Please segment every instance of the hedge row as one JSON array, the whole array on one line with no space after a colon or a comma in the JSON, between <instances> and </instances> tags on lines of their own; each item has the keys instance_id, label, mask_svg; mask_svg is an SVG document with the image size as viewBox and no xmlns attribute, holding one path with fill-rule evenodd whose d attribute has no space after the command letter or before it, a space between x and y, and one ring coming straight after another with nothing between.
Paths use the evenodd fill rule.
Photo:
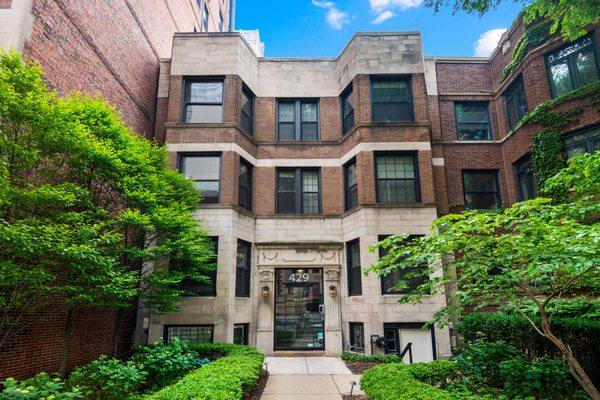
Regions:
<instances>
[{"instance_id":1,"label":"hedge row","mask_svg":"<svg viewBox=\"0 0 600 400\"><path fill-rule=\"evenodd\" d=\"M264 359L264 355L252 347L229 344L210 343L193 346L201 356L217 359L211 363L186 375L176 383L143 398L146 400L241 400L244 394L252 389L258 380Z\"/></svg>"},{"instance_id":2,"label":"hedge row","mask_svg":"<svg viewBox=\"0 0 600 400\"><path fill-rule=\"evenodd\" d=\"M420 363L409 365L398 363L388 363L380 365L365 371L360 382L361 388L371 400L466 400L491 399L487 396L474 395L466 390L457 390L453 386L451 390L444 390L445 386L453 384L459 375L456 362L439 360L428 363Z\"/></svg>"},{"instance_id":3,"label":"hedge row","mask_svg":"<svg viewBox=\"0 0 600 400\"><path fill-rule=\"evenodd\" d=\"M539 335L528 322L521 316L508 314L501 312L490 313L468 314L463 316L457 327L458 332L468 341L473 341L482 335L486 341L493 342L501 340L518 348L531 359L546 356L553 358L561 357L553 344ZM552 319L553 332L566 343L570 345L576 357L596 385L600 385L600 321L591 319L558 317Z\"/></svg>"}]
</instances>

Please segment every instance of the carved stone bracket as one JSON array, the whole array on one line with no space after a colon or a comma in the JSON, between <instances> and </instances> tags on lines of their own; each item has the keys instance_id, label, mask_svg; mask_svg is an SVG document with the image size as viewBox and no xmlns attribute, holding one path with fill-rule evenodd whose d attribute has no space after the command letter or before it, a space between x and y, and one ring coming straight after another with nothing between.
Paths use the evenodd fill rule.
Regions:
<instances>
[{"instance_id":1,"label":"carved stone bracket","mask_svg":"<svg viewBox=\"0 0 600 400\"><path fill-rule=\"evenodd\" d=\"M340 278L340 271L339 267L335 267L333 268L327 268L324 270L325 276L325 280L328 281L335 282L339 282Z\"/></svg>"},{"instance_id":2,"label":"carved stone bracket","mask_svg":"<svg viewBox=\"0 0 600 400\"><path fill-rule=\"evenodd\" d=\"M273 282L274 280L274 271L271 269L260 269L259 271L260 277L260 281L263 282Z\"/></svg>"}]
</instances>

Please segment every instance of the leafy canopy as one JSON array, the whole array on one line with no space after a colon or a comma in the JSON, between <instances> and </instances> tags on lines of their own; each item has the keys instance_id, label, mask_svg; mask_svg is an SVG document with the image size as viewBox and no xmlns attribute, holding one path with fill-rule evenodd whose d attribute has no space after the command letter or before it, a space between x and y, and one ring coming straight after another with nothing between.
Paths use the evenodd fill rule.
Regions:
<instances>
[{"instance_id":1,"label":"leafy canopy","mask_svg":"<svg viewBox=\"0 0 600 400\"><path fill-rule=\"evenodd\" d=\"M372 252L379 246L388 249L388 253L367 269L366 273L373 271L383 276L398 268L405 271L404 279L396 287L407 288L407 280L418 275L427 275L432 277L409 294L400 298L400 303L419 302L424 295L441 293L450 286L448 305L436 314L435 318L438 323L446 323L451 315L460 313L464 308L477 309L492 306L507 305L524 312L531 309L531 303L547 306L555 299L570 296L572 292L584 290L597 294L600 289L600 177L600 152L573 157L566 168L548 180L541 192L554 198L539 198L515 204L511 207L497 211L471 211L443 216L433 223L433 234L405 243L405 235L392 236L371 247ZM442 266L440 255L444 255L445 266Z\"/></svg>"},{"instance_id":2,"label":"leafy canopy","mask_svg":"<svg viewBox=\"0 0 600 400\"><path fill-rule=\"evenodd\" d=\"M552 21L551 33L561 32L564 38L568 40L574 40L584 35L586 32L584 28L588 25L597 23L600 19L600 3L596 0L513 0L524 4L523 16L526 23L529 23L539 18L547 18ZM451 6L455 12L460 10L470 13L477 13L482 15L496 8L504 0L425 0L425 5L429 7L434 8L437 13L441 7Z\"/></svg>"},{"instance_id":3,"label":"leafy canopy","mask_svg":"<svg viewBox=\"0 0 600 400\"><path fill-rule=\"evenodd\" d=\"M79 306L129 306L134 296L141 296L157 313L175 309L179 294L178 283L185 277L203 281L202 271L211 268L212 248L203 230L198 227L192 214L201 198L190 181L168 167L166 152L163 148L137 135L124 125L115 109L103 100L79 94L61 97L46 87L39 65L24 61L16 52L1 52L0 57L0 312L0 332L16 332L26 318L56 296L64 298L69 309ZM170 271L167 265L172 262L178 265L178 271Z\"/></svg>"}]
</instances>

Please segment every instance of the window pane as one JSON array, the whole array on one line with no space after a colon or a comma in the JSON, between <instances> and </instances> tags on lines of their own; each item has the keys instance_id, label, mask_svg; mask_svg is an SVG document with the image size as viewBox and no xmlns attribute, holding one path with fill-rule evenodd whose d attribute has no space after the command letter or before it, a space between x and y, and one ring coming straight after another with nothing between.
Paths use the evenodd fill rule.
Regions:
<instances>
[{"instance_id":1,"label":"window pane","mask_svg":"<svg viewBox=\"0 0 600 400\"><path fill-rule=\"evenodd\" d=\"M222 122L223 114L223 109L222 105L186 105L186 123L218 123Z\"/></svg>"},{"instance_id":2,"label":"window pane","mask_svg":"<svg viewBox=\"0 0 600 400\"><path fill-rule=\"evenodd\" d=\"M305 141L314 141L318 140L318 123L316 122L308 122L310 123L303 122L301 125L301 139Z\"/></svg>"},{"instance_id":3,"label":"window pane","mask_svg":"<svg viewBox=\"0 0 600 400\"><path fill-rule=\"evenodd\" d=\"M581 133L574 134L569 136L564 139L565 145L564 151L566 156L569 158L581 154L588 152L596 152L600 147L600 128L594 128L594 129Z\"/></svg>"},{"instance_id":4,"label":"window pane","mask_svg":"<svg viewBox=\"0 0 600 400\"><path fill-rule=\"evenodd\" d=\"M222 103L223 95L223 82L191 82L189 85L189 93L188 102L195 103Z\"/></svg>"},{"instance_id":5,"label":"window pane","mask_svg":"<svg viewBox=\"0 0 600 400\"><path fill-rule=\"evenodd\" d=\"M360 257L359 242L358 241L347 244L348 269L349 291L349 295L361 295L362 293L361 273L360 262Z\"/></svg>"},{"instance_id":6,"label":"window pane","mask_svg":"<svg viewBox=\"0 0 600 400\"><path fill-rule=\"evenodd\" d=\"M347 182L348 188L357 184L356 165L357 164L353 163L347 166Z\"/></svg>"},{"instance_id":7,"label":"window pane","mask_svg":"<svg viewBox=\"0 0 600 400\"><path fill-rule=\"evenodd\" d=\"M498 201L496 193L490 192L481 192L477 193L466 193L466 207L473 209L497 209L501 206L498 203Z\"/></svg>"},{"instance_id":8,"label":"window pane","mask_svg":"<svg viewBox=\"0 0 600 400\"><path fill-rule=\"evenodd\" d=\"M456 104L456 113L458 122L461 123L465 122L468 123L488 123L487 106L483 104L460 104Z\"/></svg>"},{"instance_id":9,"label":"window pane","mask_svg":"<svg viewBox=\"0 0 600 400\"><path fill-rule=\"evenodd\" d=\"M197 180L219 180L220 161L220 157L216 156L210 156L206 157L202 156L181 156L181 172L188 177Z\"/></svg>"},{"instance_id":10,"label":"window pane","mask_svg":"<svg viewBox=\"0 0 600 400\"><path fill-rule=\"evenodd\" d=\"M408 82L405 80L386 80L384 81L373 81L372 86L373 102L388 102L409 101L409 97Z\"/></svg>"},{"instance_id":11,"label":"window pane","mask_svg":"<svg viewBox=\"0 0 600 400\"><path fill-rule=\"evenodd\" d=\"M307 103L303 102L302 104L301 102L301 121L304 122L317 122L317 109L318 111L317 103Z\"/></svg>"},{"instance_id":12,"label":"window pane","mask_svg":"<svg viewBox=\"0 0 600 400\"><path fill-rule=\"evenodd\" d=\"M278 213L283 214L296 214L296 194L293 192L285 192L283 193L278 193Z\"/></svg>"},{"instance_id":13,"label":"window pane","mask_svg":"<svg viewBox=\"0 0 600 400\"><path fill-rule=\"evenodd\" d=\"M242 94L242 104L241 123L243 128L249 133L253 133L253 97L250 93L243 89Z\"/></svg>"},{"instance_id":14,"label":"window pane","mask_svg":"<svg viewBox=\"0 0 600 400\"><path fill-rule=\"evenodd\" d=\"M245 345L249 344L248 343L248 324L235 324L234 327L234 336L233 340L234 344Z\"/></svg>"},{"instance_id":15,"label":"window pane","mask_svg":"<svg viewBox=\"0 0 600 400\"><path fill-rule=\"evenodd\" d=\"M176 338L183 341L188 341L194 343L208 343L212 342L213 331L213 327L209 326L201 327L188 326L190 327L167 327L167 336L166 340L168 343L171 339Z\"/></svg>"},{"instance_id":16,"label":"window pane","mask_svg":"<svg viewBox=\"0 0 600 400\"><path fill-rule=\"evenodd\" d=\"M568 92L572 90L573 86L570 75L569 71L569 67L567 61L565 61L558 64L552 65L550 68L550 72L551 78L554 88L555 96L559 96Z\"/></svg>"},{"instance_id":17,"label":"window pane","mask_svg":"<svg viewBox=\"0 0 600 400\"><path fill-rule=\"evenodd\" d=\"M278 176L278 191L295 191L295 172L292 170L285 170L283 171L279 171Z\"/></svg>"},{"instance_id":18,"label":"window pane","mask_svg":"<svg viewBox=\"0 0 600 400\"><path fill-rule=\"evenodd\" d=\"M489 125L487 124L461 123L458 126L458 140L487 140L491 139L489 129Z\"/></svg>"},{"instance_id":19,"label":"window pane","mask_svg":"<svg viewBox=\"0 0 600 400\"><path fill-rule=\"evenodd\" d=\"M236 259L236 285L235 289L236 293L236 296L249 296L250 284L250 245L247 243L238 240Z\"/></svg>"},{"instance_id":20,"label":"window pane","mask_svg":"<svg viewBox=\"0 0 600 400\"><path fill-rule=\"evenodd\" d=\"M278 102L278 120L281 122L295 122L295 104L292 102Z\"/></svg>"},{"instance_id":21,"label":"window pane","mask_svg":"<svg viewBox=\"0 0 600 400\"><path fill-rule=\"evenodd\" d=\"M464 174L464 180L465 190L470 191L497 191L497 172L469 172Z\"/></svg>"},{"instance_id":22,"label":"window pane","mask_svg":"<svg viewBox=\"0 0 600 400\"><path fill-rule=\"evenodd\" d=\"M476 171L472 172L463 172L463 179L465 195L466 207L473 209L496 209L500 208L500 200L497 176L497 172L493 171Z\"/></svg>"},{"instance_id":23,"label":"window pane","mask_svg":"<svg viewBox=\"0 0 600 400\"><path fill-rule=\"evenodd\" d=\"M377 156L377 179L412 179L415 177L414 162L414 158L411 156Z\"/></svg>"},{"instance_id":24,"label":"window pane","mask_svg":"<svg viewBox=\"0 0 600 400\"><path fill-rule=\"evenodd\" d=\"M202 199L202 203L214 203L218 202L219 190L219 181L196 181L195 186L200 192Z\"/></svg>"},{"instance_id":25,"label":"window pane","mask_svg":"<svg viewBox=\"0 0 600 400\"><path fill-rule=\"evenodd\" d=\"M318 171L302 171L302 192L318 192Z\"/></svg>"},{"instance_id":26,"label":"window pane","mask_svg":"<svg viewBox=\"0 0 600 400\"><path fill-rule=\"evenodd\" d=\"M364 352L365 345L364 332L364 323L349 323L350 337L350 342L353 351Z\"/></svg>"},{"instance_id":27,"label":"window pane","mask_svg":"<svg viewBox=\"0 0 600 400\"><path fill-rule=\"evenodd\" d=\"M279 140L282 141L294 141L295 139L295 125L294 123L280 122L279 125Z\"/></svg>"},{"instance_id":28,"label":"window pane","mask_svg":"<svg viewBox=\"0 0 600 400\"><path fill-rule=\"evenodd\" d=\"M416 196L415 184L414 180L378 180L378 194L379 202L384 203L409 203L417 201Z\"/></svg>"},{"instance_id":29,"label":"window pane","mask_svg":"<svg viewBox=\"0 0 600 400\"><path fill-rule=\"evenodd\" d=\"M412 119L410 115L410 103L404 102L390 102L386 103L377 103L373 104L373 120L377 122L408 121Z\"/></svg>"},{"instance_id":30,"label":"window pane","mask_svg":"<svg viewBox=\"0 0 600 400\"><path fill-rule=\"evenodd\" d=\"M302 193L302 214L319 214L319 198L318 193Z\"/></svg>"},{"instance_id":31,"label":"window pane","mask_svg":"<svg viewBox=\"0 0 600 400\"><path fill-rule=\"evenodd\" d=\"M598 72L595 54L593 47L583 51L577 55L576 59L576 63L578 71L580 85L582 86L592 82L598 79Z\"/></svg>"},{"instance_id":32,"label":"window pane","mask_svg":"<svg viewBox=\"0 0 600 400\"><path fill-rule=\"evenodd\" d=\"M586 37L577 41L570 45L561 49L554 53L548 56L548 62L554 62L562 58L564 58L584 48L592 45L592 41L590 37Z\"/></svg>"}]
</instances>

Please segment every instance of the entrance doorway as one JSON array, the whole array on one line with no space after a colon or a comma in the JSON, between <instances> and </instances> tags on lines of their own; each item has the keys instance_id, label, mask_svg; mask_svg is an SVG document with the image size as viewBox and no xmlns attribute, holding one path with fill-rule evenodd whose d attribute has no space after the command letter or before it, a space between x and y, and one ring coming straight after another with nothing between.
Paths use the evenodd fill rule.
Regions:
<instances>
[{"instance_id":1,"label":"entrance doorway","mask_svg":"<svg viewBox=\"0 0 600 400\"><path fill-rule=\"evenodd\" d=\"M324 350L325 346L324 331L324 314L323 269L317 268L310 268L306 269L275 269L275 317L274 344L275 350L292 350L296 351L317 350Z\"/></svg>"}]
</instances>

